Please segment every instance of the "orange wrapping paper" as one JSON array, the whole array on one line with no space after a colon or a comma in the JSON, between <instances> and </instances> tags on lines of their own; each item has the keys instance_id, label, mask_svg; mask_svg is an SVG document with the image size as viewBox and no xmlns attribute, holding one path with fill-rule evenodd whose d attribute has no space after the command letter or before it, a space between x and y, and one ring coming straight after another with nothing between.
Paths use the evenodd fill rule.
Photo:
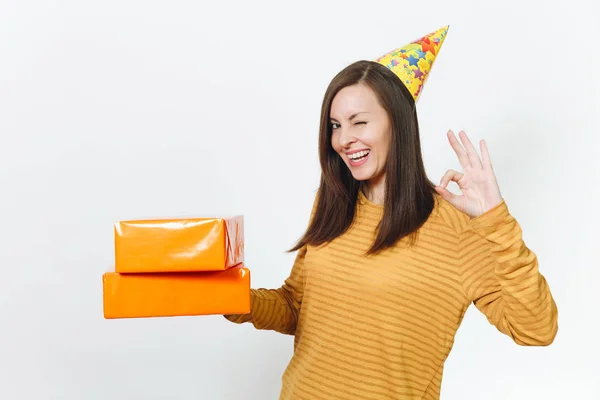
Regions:
<instances>
[{"instance_id":1,"label":"orange wrapping paper","mask_svg":"<svg viewBox=\"0 0 600 400\"><path fill-rule=\"evenodd\" d=\"M244 261L243 215L225 218L201 218L138 220L120 221L114 224L115 266L115 272L126 273L157 272L184 272L225 270Z\"/></svg>"},{"instance_id":2,"label":"orange wrapping paper","mask_svg":"<svg viewBox=\"0 0 600 400\"><path fill-rule=\"evenodd\" d=\"M105 319L128 318L161 317L227 314L246 314L250 312L250 271L241 264L223 271L143 274L121 274L114 272L106 272L103 276L103 299L104 315Z\"/></svg>"}]
</instances>

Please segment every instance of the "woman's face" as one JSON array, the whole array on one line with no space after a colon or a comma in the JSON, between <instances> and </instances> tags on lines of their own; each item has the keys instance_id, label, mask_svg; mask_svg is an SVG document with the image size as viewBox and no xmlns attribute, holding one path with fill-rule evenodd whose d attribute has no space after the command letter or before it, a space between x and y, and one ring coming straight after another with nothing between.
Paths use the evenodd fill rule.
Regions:
<instances>
[{"instance_id":1,"label":"woman's face","mask_svg":"<svg viewBox=\"0 0 600 400\"><path fill-rule=\"evenodd\" d=\"M361 181L383 181L385 177L385 167L391 134L391 125L388 115L378 102L375 92L366 85L359 84L343 88L334 98L331 106L330 117L332 128L332 135L331 140L333 148L345 162L355 179Z\"/></svg>"}]
</instances>

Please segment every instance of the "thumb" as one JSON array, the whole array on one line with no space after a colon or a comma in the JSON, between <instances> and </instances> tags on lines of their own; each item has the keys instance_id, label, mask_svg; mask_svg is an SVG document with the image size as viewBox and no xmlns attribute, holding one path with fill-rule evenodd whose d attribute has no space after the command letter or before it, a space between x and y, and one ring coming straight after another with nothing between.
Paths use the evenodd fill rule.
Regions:
<instances>
[{"instance_id":1,"label":"thumb","mask_svg":"<svg viewBox=\"0 0 600 400\"><path fill-rule=\"evenodd\" d=\"M438 185L439 186L435 186L436 191L440 194L443 199L449 202L454 205L458 205L460 196L454 194L450 192L450 191L443 187Z\"/></svg>"}]
</instances>

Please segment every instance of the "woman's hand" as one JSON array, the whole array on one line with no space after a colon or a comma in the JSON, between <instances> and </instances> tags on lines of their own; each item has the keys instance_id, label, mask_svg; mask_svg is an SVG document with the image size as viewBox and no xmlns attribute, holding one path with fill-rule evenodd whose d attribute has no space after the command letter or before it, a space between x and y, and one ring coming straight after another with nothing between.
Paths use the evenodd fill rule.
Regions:
<instances>
[{"instance_id":1,"label":"woman's hand","mask_svg":"<svg viewBox=\"0 0 600 400\"><path fill-rule=\"evenodd\" d=\"M463 173L452 170L447 171L436 188L438 193L460 211L468 215L472 218L479 216L498 205L503 201L497 181L492 167L488 150L484 140L480 140L481 158L463 130L459 134L462 144L458 141L451 129L447 134L450 144L455 152L464 171ZM455 195L446 189L450 181L456 182L463 193L462 195Z\"/></svg>"}]
</instances>

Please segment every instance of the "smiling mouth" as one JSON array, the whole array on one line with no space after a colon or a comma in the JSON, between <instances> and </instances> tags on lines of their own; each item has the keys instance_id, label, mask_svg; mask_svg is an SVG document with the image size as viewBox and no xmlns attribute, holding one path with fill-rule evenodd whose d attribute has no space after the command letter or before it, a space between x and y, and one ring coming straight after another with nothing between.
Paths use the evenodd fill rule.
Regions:
<instances>
[{"instance_id":1,"label":"smiling mouth","mask_svg":"<svg viewBox=\"0 0 600 400\"><path fill-rule=\"evenodd\" d=\"M365 150L350 154L349 153L348 157L351 161L356 162L358 162L364 159L369 155L370 151L371 150Z\"/></svg>"}]
</instances>

